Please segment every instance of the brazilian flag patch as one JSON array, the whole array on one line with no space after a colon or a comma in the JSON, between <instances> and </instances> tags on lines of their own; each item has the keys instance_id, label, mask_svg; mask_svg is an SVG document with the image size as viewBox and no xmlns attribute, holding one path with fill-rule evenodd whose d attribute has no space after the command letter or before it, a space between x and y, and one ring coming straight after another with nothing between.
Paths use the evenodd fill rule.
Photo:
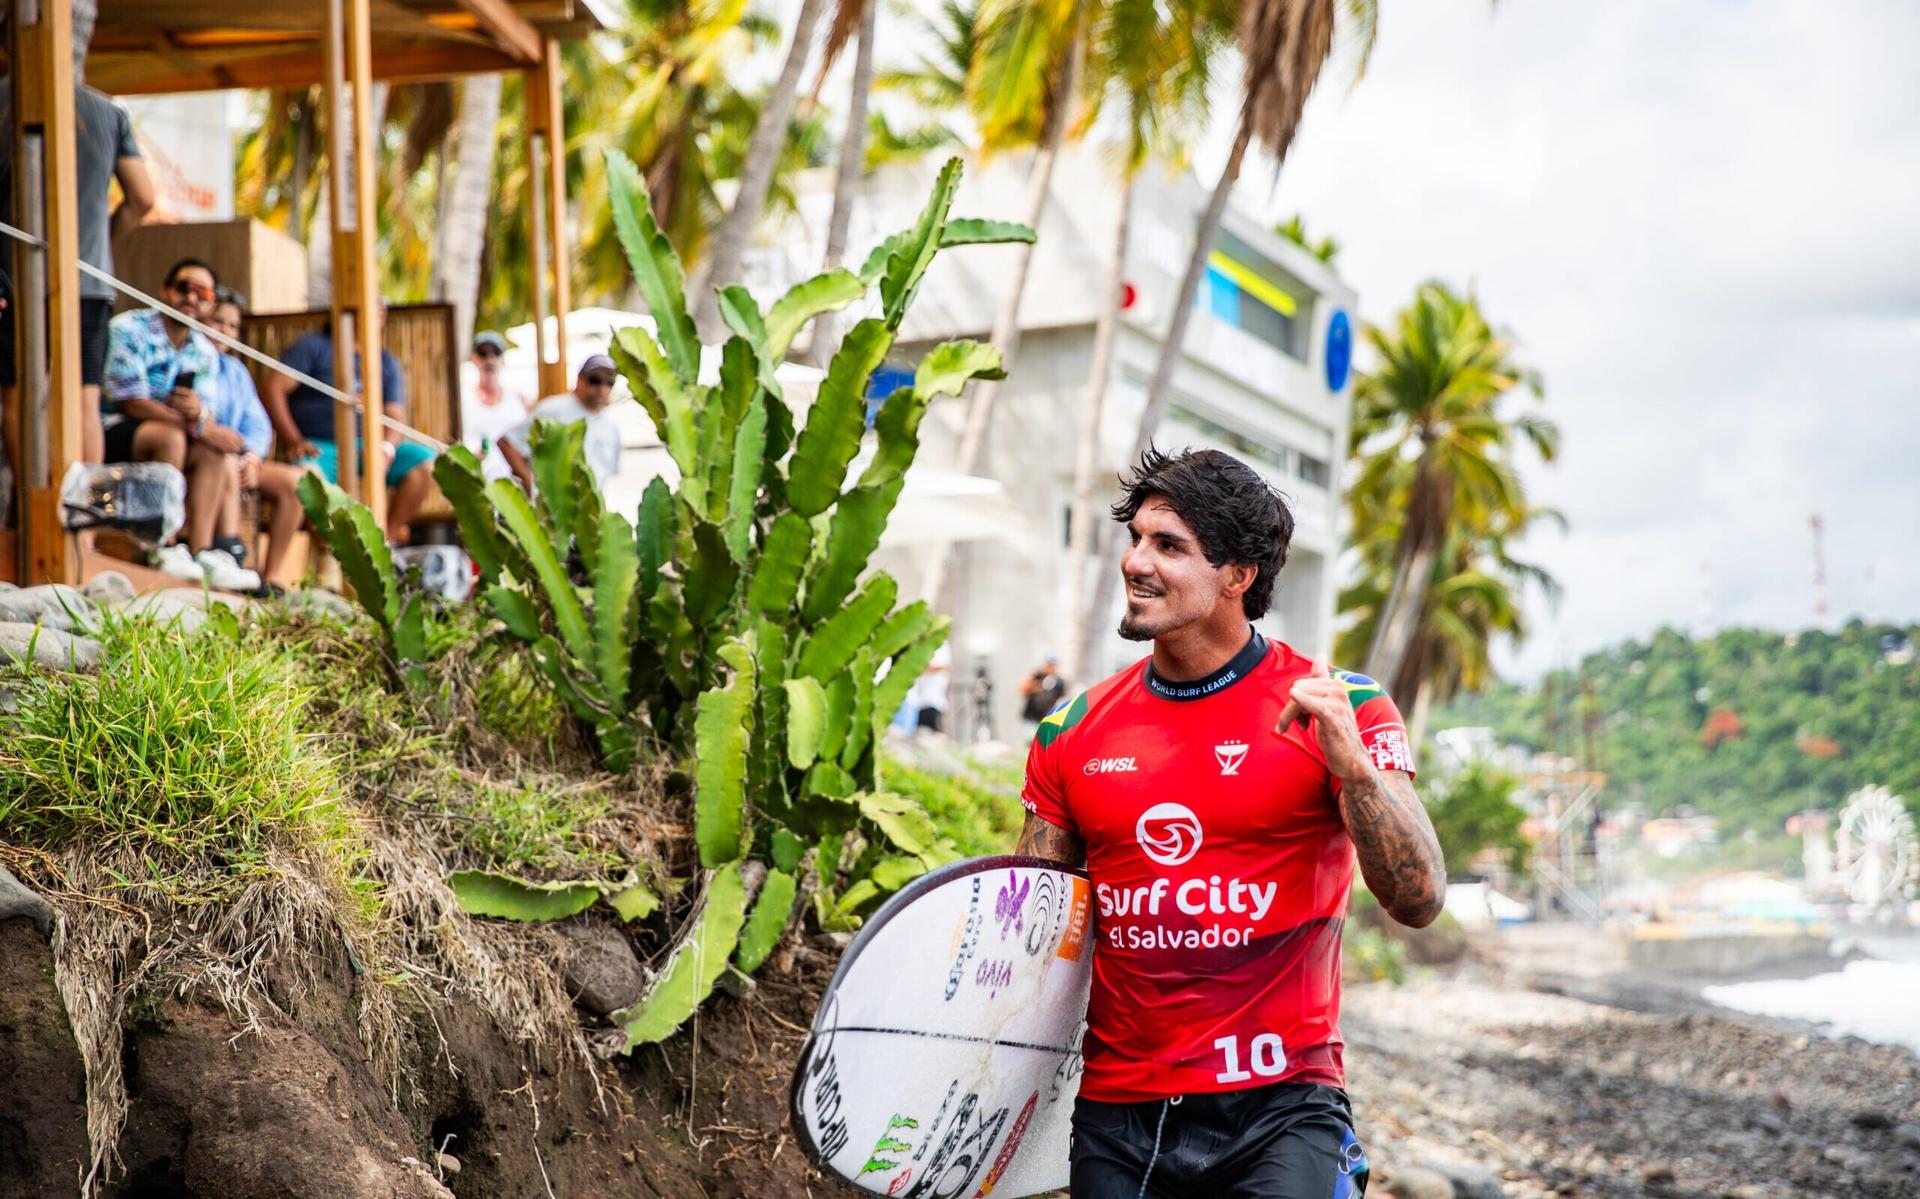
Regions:
<instances>
[{"instance_id":1,"label":"brazilian flag patch","mask_svg":"<svg viewBox=\"0 0 1920 1199\"><path fill-rule=\"evenodd\" d=\"M1362 674L1334 668L1329 670L1330 677L1342 683L1346 690L1353 709L1358 710L1363 704L1384 695L1384 690L1376 681Z\"/></svg>"},{"instance_id":2,"label":"brazilian flag patch","mask_svg":"<svg viewBox=\"0 0 1920 1199\"><path fill-rule=\"evenodd\" d=\"M1046 748L1084 717L1088 709L1087 692L1083 690L1055 707L1039 724L1036 733L1036 739L1041 748Z\"/></svg>"}]
</instances>

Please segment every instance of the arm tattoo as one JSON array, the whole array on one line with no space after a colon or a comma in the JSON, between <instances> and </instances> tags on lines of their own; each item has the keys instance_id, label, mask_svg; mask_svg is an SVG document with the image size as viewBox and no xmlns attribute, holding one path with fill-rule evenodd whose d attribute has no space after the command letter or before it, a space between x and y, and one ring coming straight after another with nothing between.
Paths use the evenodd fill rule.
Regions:
<instances>
[{"instance_id":1,"label":"arm tattoo","mask_svg":"<svg viewBox=\"0 0 1920 1199\"><path fill-rule=\"evenodd\" d=\"M1424 927L1438 917L1445 900L1445 865L1431 822L1406 773L1369 771L1363 779L1344 781L1339 798L1340 811L1357 851L1362 874L1369 889L1396 921L1414 927Z\"/></svg>"},{"instance_id":2,"label":"arm tattoo","mask_svg":"<svg viewBox=\"0 0 1920 1199\"><path fill-rule=\"evenodd\" d=\"M1014 852L1020 855L1040 857L1072 866L1083 865L1085 858L1085 845L1076 834L1030 813L1026 819Z\"/></svg>"}]
</instances>

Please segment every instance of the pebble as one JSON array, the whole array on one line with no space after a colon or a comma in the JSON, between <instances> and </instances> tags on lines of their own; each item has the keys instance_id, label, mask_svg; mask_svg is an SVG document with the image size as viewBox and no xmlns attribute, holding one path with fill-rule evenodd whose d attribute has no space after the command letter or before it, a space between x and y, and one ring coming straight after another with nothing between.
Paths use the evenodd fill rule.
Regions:
<instances>
[{"instance_id":1,"label":"pebble","mask_svg":"<svg viewBox=\"0 0 1920 1199\"><path fill-rule=\"evenodd\" d=\"M1430 1163L1429 1168L1447 1178L1457 1199L1505 1199L1505 1192L1498 1177L1490 1171L1474 1166L1463 1166L1437 1162Z\"/></svg>"},{"instance_id":2,"label":"pebble","mask_svg":"<svg viewBox=\"0 0 1920 1199\"><path fill-rule=\"evenodd\" d=\"M121 572L108 570L101 572L85 582L80 589L81 593L98 604L112 606L123 604L133 599L137 593L129 579Z\"/></svg>"},{"instance_id":3,"label":"pebble","mask_svg":"<svg viewBox=\"0 0 1920 1199\"><path fill-rule=\"evenodd\" d=\"M48 670L93 672L100 668L102 654L101 643L89 637L73 635L48 626L15 622L0 622L0 658L17 662L31 661L35 665Z\"/></svg>"},{"instance_id":4,"label":"pebble","mask_svg":"<svg viewBox=\"0 0 1920 1199\"><path fill-rule=\"evenodd\" d=\"M449 1153L442 1152L437 1155L438 1165L443 1175L452 1176L459 1174L462 1166L458 1158Z\"/></svg>"},{"instance_id":5,"label":"pebble","mask_svg":"<svg viewBox=\"0 0 1920 1199\"><path fill-rule=\"evenodd\" d=\"M604 1016L632 1005L644 993L647 983L646 973L625 936L616 928L596 921L564 924L560 928L570 944L563 971L569 992L580 1006L598 1015Z\"/></svg>"},{"instance_id":6,"label":"pebble","mask_svg":"<svg viewBox=\"0 0 1920 1199\"><path fill-rule=\"evenodd\" d=\"M1845 1145L1830 1145L1823 1151L1822 1156L1825 1160L1850 1171L1861 1173L1871 1168L1873 1164L1873 1157L1864 1151Z\"/></svg>"},{"instance_id":7,"label":"pebble","mask_svg":"<svg viewBox=\"0 0 1920 1199\"><path fill-rule=\"evenodd\" d=\"M43 938L51 938L55 923L55 912L46 899L20 882L5 867L0 867L0 923L20 916L29 919Z\"/></svg>"},{"instance_id":8,"label":"pebble","mask_svg":"<svg viewBox=\"0 0 1920 1199\"><path fill-rule=\"evenodd\" d=\"M1902 1123L1895 1127L1893 1134L1895 1140L1909 1149L1920 1152L1920 1124L1908 1123Z\"/></svg>"},{"instance_id":9,"label":"pebble","mask_svg":"<svg viewBox=\"0 0 1920 1199\"><path fill-rule=\"evenodd\" d=\"M1849 1118L1854 1125L1862 1130L1880 1131L1892 1128L1895 1122L1891 1115L1883 1111L1872 1109L1865 1109L1851 1113Z\"/></svg>"},{"instance_id":10,"label":"pebble","mask_svg":"<svg viewBox=\"0 0 1920 1199\"><path fill-rule=\"evenodd\" d=\"M1675 1176L1672 1167L1663 1163L1652 1163L1643 1168L1641 1175L1642 1182L1646 1185L1653 1186L1657 1185L1662 1186L1672 1183Z\"/></svg>"},{"instance_id":11,"label":"pebble","mask_svg":"<svg viewBox=\"0 0 1920 1199\"><path fill-rule=\"evenodd\" d=\"M94 633L98 628L98 616L92 603L82 591L62 584L45 584L0 593L0 622L38 624L65 632Z\"/></svg>"},{"instance_id":12,"label":"pebble","mask_svg":"<svg viewBox=\"0 0 1920 1199\"><path fill-rule=\"evenodd\" d=\"M119 612L130 618L144 619L163 624L177 624L182 632L194 633L206 622L207 614L202 605L185 603L175 597L174 590L141 595L119 606Z\"/></svg>"},{"instance_id":13,"label":"pebble","mask_svg":"<svg viewBox=\"0 0 1920 1199\"><path fill-rule=\"evenodd\" d=\"M1397 1199L1455 1199L1455 1188L1446 1176L1434 1170L1412 1167L1393 1170L1382 1187L1384 1193Z\"/></svg>"}]
</instances>

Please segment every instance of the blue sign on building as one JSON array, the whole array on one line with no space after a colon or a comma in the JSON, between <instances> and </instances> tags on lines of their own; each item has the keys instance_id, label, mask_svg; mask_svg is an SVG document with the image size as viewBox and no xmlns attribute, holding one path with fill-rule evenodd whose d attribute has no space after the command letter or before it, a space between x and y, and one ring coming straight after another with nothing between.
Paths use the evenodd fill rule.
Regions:
<instances>
[{"instance_id":1,"label":"blue sign on building","mask_svg":"<svg viewBox=\"0 0 1920 1199\"><path fill-rule=\"evenodd\" d=\"M1330 390L1338 394L1345 386L1350 374L1353 350L1353 336L1348 314L1343 310L1335 310L1330 321L1327 337L1325 357L1326 381Z\"/></svg>"}]
</instances>

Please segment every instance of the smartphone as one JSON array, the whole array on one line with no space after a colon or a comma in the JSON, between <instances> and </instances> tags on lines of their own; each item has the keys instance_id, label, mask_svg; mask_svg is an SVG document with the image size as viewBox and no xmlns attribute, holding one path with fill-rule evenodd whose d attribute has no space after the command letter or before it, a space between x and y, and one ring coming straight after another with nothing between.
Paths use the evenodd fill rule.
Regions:
<instances>
[{"instance_id":1,"label":"smartphone","mask_svg":"<svg viewBox=\"0 0 1920 1199\"><path fill-rule=\"evenodd\" d=\"M193 371L182 371L177 374L173 384L174 389L194 390L197 379L197 373Z\"/></svg>"}]
</instances>

